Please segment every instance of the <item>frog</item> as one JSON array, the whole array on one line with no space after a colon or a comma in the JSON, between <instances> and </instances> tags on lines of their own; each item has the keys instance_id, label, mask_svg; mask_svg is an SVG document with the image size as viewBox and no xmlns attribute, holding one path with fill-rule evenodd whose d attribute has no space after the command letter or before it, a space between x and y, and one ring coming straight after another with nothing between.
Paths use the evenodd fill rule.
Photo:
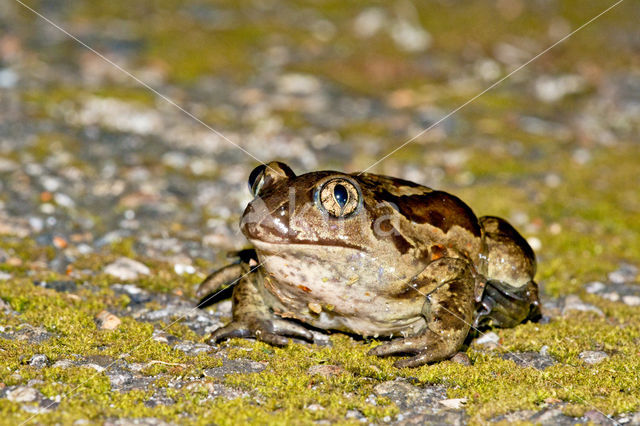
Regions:
<instances>
[{"instance_id":1,"label":"frog","mask_svg":"<svg viewBox=\"0 0 640 426\"><path fill-rule=\"evenodd\" d=\"M470 207L454 195L403 179L369 173L344 173L336 171L316 171L298 175L286 163L274 161L257 166L249 175L248 185L253 197L240 218L240 229L253 247L237 252L237 260L207 276L196 291L199 298L232 286L232 321L213 331L207 341L212 345L229 338L252 338L276 346L285 346L293 339L314 342L314 332L335 331L383 341L368 352L379 357L400 356L393 365L400 368L415 367L448 359L458 353L474 330L490 327L512 327L527 321L536 321L541 317L538 286L534 279L536 268L535 254L523 236L505 220L494 216L477 217Z\"/></svg>"}]
</instances>

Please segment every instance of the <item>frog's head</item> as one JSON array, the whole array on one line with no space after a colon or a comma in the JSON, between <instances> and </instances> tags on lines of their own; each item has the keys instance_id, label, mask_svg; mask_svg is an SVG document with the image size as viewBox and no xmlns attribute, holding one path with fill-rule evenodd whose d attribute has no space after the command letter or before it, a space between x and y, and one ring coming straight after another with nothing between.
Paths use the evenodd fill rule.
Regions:
<instances>
[{"instance_id":1,"label":"frog's head","mask_svg":"<svg viewBox=\"0 0 640 426\"><path fill-rule=\"evenodd\" d=\"M357 249L366 249L369 240L363 232L362 226L367 226L372 214L370 207L372 200L366 200L360 183L355 176L342 173L329 171L314 172L298 176L285 164L280 162L273 162L256 167L248 178L249 187L255 198L246 208L241 221L242 232L253 242L286 245L307 244L321 246L347 247Z\"/></svg>"},{"instance_id":2,"label":"frog's head","mask_svg":"<svg viewBox=\"0 0 640 426\"><path fill-rule=\"evenodd\" d=\"M348 174L332 171L318 171L297 176L287 165L280 162L272 162L255 168L249 178L249 187L255 198L247 206L241 220L240 227L245 236L251 241L265 267L271 275L286 282L293 273L290 266L296 263L316 272L294 272L308 277L306 281L311 288L312 277L341 281L370 275L367 281L386 282L396 281L398 273L403 276L415 273L423 262L416 254L416 243L409 229L401 229L407 222L397 208L384 198L388 185L398 185L409 182L373 175Z\"/></svg>"}]
</instances>

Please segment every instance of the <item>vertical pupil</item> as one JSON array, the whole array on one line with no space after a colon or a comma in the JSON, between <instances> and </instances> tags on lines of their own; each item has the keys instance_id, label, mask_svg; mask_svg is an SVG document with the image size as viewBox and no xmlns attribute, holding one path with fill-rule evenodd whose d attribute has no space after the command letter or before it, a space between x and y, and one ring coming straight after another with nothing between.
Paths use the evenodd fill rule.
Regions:
<instances>
[{"instance_id":1,"label":"vertical pupil","mask_svg":"<svg viewBox=\"0 0 640 426\"><path fill-rule=\"evenodd\" d=\"M349 197L347 189L342 185L340 184L336 184L334 188L334 197L336 201L340 206L342 209L347 204L348 198Z\"/></svg>"}]
</instances>

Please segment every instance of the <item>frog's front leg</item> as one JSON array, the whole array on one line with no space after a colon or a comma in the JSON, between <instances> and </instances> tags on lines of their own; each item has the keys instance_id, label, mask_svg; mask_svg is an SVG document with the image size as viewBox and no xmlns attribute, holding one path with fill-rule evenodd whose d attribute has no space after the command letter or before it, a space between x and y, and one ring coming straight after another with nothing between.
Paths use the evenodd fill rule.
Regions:
<instances>
[{"instance_id":1,"label":"frog's front leg","mask_svg":"<svg viewBox=\"0 0 640 426\"><path fill-rule=\"evenodd\" d=\"M261 276L259 271L254 271L242 277L234 289L232 297L233 309L233 319L229 324L214 331L208 341L212 344L224 339L236 337L244 338L253 337L261 341L277 346L285 346L289 340L286 336L297 337L311 341L313 337L312 333L301 325L277 317L266 304L259 289Z\"/></svg>"},{"instance_id":2,"label":"frog's front leg","mask_svg":"<svg viewBox=\"0 0 640 426\"><path fill-rule=\"evenodd\" d=\"M399 368L408 367L413 367L450 358L459 350L468 334L474 311L474 292L475 280L469 264L465 260L452 258L442 258L430 264L420 276L414 280L413 284L418 293L426 298L422 312L427 324L426 329L419 335L394 340L370 350L370 354L381 356L414 353L413 357L397 361L394 365Z\"/></svg>"}]
</instances>

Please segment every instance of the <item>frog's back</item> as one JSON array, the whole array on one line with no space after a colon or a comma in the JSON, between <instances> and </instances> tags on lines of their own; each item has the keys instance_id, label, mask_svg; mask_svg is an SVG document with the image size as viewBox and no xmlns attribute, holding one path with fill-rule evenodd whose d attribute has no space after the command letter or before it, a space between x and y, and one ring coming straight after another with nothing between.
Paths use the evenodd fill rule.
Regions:
<instances>
[{"instance_id":1,"label":"frog's back","mask_svg":"<svg viewBox=\"0 0 640 426\"><path fill-rule=\"evenodd\" d=\"M373 200L380 205L393 209L395 213L389 218L397 218L394 226L396 231L416 248L415 255L432 260L447 256L452 257L465 257L473 263L478 259L482 249L482 230L478 219L470 207L457 197L446 192L437 190L408 181L385 176L364 174L357 177L367 200ZM376 211L375 206L368 206L368 211Z\"/></svg>"}]
</instances>

